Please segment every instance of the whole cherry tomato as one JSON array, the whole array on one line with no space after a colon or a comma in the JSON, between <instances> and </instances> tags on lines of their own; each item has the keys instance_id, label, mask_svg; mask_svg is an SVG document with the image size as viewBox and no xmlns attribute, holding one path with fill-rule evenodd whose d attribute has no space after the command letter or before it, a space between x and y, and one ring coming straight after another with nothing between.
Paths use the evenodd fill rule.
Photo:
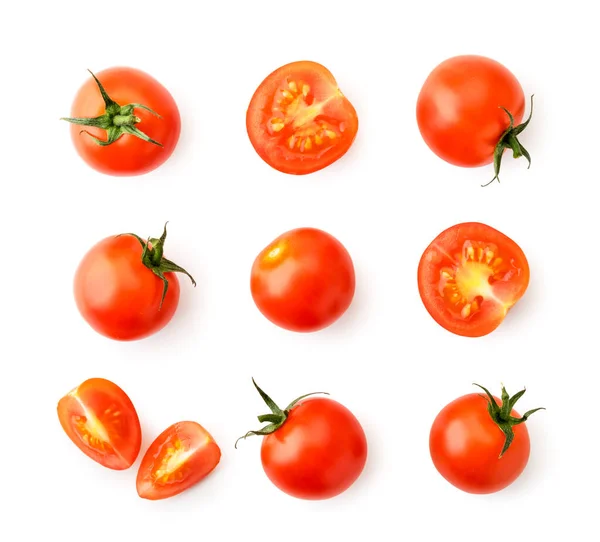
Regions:
<instances>
[{"instance_id":1,"label":"whole cherry tomato","mask_svg":"<svg viewBox=\"0 0 600 542\"><path fill-rule=\"evenodd\" d=\"M272 413L257 417L259 422L270 422L261 429L247 433L243 438L253 434L264 436L261 449L261 462L266 475L276 487L293 497L310 500L320 500L334 497L347 490L357 479L363 471L367 458L367 441L363 428L356 418L346 407L329 398L307 398L309 394L295 400L282 410L258 386L253 380L255 386Z\"/></svg>"}]
</instances>

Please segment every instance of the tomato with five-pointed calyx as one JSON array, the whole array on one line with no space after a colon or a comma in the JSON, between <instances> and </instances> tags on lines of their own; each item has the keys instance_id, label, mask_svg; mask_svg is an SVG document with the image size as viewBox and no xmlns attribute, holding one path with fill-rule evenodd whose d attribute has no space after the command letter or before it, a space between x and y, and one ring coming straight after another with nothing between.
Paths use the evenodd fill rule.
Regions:
<instances>
[{"instance_id":1,"label":"tomato with five-pointed calyx","mask_svg":"<svg viewBox=\"0 0 600 542\"><path fill-rule=\"evenodd\" d=\"M503 386L501 400L494 396L486 389L480 386L485 391L485 395L475 393L462 396L445 406L436 417L431 427L429 444L431 457L435 467L446 480L456 487L466 492L476 494L485 494L499 491L511 484L521 475L528 462L530 454L530 440L528 431L524 423L532 414L542 408L530 410L521 416L513 408L525 389L510 397Z\"/></svg>"},{"instance_id":2,"label":"tomato with five-pointed calyx","mask_svg":"<svg viewBox=\"0 0 600 542\"><path fill-rule=\"evenodd\" d=\"M251 291L254 302L263 315L273 323L285 329L300 332L313 332L327 327L341 317L351 304L355 290L355 274L352 259L344 246L333 236L321 230L313 228L299 228L287 232L278 237L259 253L253 264L251 271Z\"/></svg>"},{"instance_id":3,"label":"tomato with five-pointed calyx","mask_svg":"<svg viewBox=\"0 0 600 542\"><path fill-rule=\"evenodd\" d=\"M138 495L144 499L153 500L165 499L181 493L199 482L215 469L221 459L221 450L211 435L198 423L190 421L185 421L173 424L160 434L149 447L142 460L138 473L136 483Z\"/></svg>"},{"instance_id":4,"label":"tomato with five-pointed calyx","mask_svg":"<svg viewBox=\"0 0 600 542\"><path fill-rule=\"evenodd\" d=\"M290 403L285 410L280 409L272 400L253 380L255 386L272 413L257 417L260 423L269 422L262 429L248 432L243 438L252 435L262 435L261 460L264 471L272 483L282 491L294 497L309 500L320 500L332 498L344 492L358 479L364 468L367 458L367 440L363 428L355 416L343 405L329 398L303 396Z\"/></svg>"},{"instance_id":5,"label":"tomato with five-pointed calyx","mask_svg":"<svg viewBox=\"0 0 600 542\"><path fill-rule=\"evenodd\" d=\"M125 470L135 462L141 448L141 428L137 413L130 399L122 389L111 381L100 378L93 378L85 381L60 399L57 408L58 417L65 432L74 444L89 457L103 466L115 470Z\"/></svg>"},{"instance_id":6,"label":"tomato with five-pointed calyx","mask_svg":"<svg viewBox=\"0 0 600 542\"><path fill-rule=\"evenodd\" d=\"M74 291L77 308L90 326L99 333L112 339L125 341L141 339L157 332L169 323L175 313L179 302L180 290L179 282L175 272L185 273L195 286L195 281L185 270L163 256L167 225L159 239L151 238L147 242L134 234L124 234L106 238L91 248L82 260L75 274Z\"/></svg>"},{"instance_id":7,"label":"tomato with five-pointed calyx","mask_svg":"<svg viewBox=\"0 0 600 542\"><path fill-rule=\"evenodd\" d=\"M339 88L333 75L322 65L309 61L298 61L283 66L274 71L262 82L253 95L247 111L246 125L251 144L262 159L273 168L284 173L300 175L307 174L323 169L343 156L350 148L357 134L358 120L355 109Z\"/></svg>"},{"instance_id":8,"label":"tomato with five-pointed calyx","mask_svg":"<svg viewBox=\"0 0 600 542\"><path fill-rule=\"evenodd\" d=\"M417 102L417 122L424 141L435 154L451 164L464 167L476 167L494 163L495 175L491 182L499 178L502 155L509 148L515 158L523 156L531 163L530 155L518 140L518 136L527 126L531 118L531 111L528 119L520 125L524 113L525 101L523 90L518 80L507 68L495 60L475 55L462 55L445 60L430 73L422 87Z\"/></svg>"},{"instance_id":9,"label":"tomato with five-pointed calyx","mask_svg":"<svg viewBox=\"0 0 600 542\"><path fill-rule=\"evenodd\" d=\"M501 324L509 310L524 294L528 286L530 274L528 262L521 248L509 237L487 225L475 222L458 224L445 230L434 239L424 252L418 265L418 285L420 296L427 310L437 323L449 331L462 336L479 337L490 333Z\"/></svg>"},{"instance_id":10,"label":"tomato with five-pointed calyx","mask_svg":"<svg viewBox=\"0 0 600 542\"><path fill-rule=\"evenodd\" d=\"M170 92L155 79L145 72L130 67L113 67L100 72L84 83L76 95L71 112L71 117L62 119L71 123L71 136L77 152L88 165L99 172L115 176L133 176L147 173L162 165L172 154L180 137L181 123L179 110Z\"/></svg>"}]
</instances>

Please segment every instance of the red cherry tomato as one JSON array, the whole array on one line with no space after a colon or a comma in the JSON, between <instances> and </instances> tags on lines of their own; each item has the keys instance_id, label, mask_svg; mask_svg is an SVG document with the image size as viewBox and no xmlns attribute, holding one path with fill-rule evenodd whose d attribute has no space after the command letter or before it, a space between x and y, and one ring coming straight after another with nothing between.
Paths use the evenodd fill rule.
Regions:
<instances>
[{"instance_id":1,"label":"red cherry tomato","mask_svg":"<svg viewBox=\"0 0 600 542\"><path fill-rule=\"evenodd\" d=\"M120 387L108 380L100 378L93 378L85 381L60 399L57 408L58 417L64 431L74 444L91 459L108 468L115 470L127 470L135 461L141 448L141 429L137 413L130 399Z\"/></svg>"},{"instance_id":2,"label":"red cherry tomato","mask_svg":"<svg viewBox=\"0 0 600 542\"><path fill-rule=\"evenodd\" d=\"M300 175L314 172L326 167L340 158L349 150L357 134L358 122L356 111L348 99L342 94L333 75L323 65L308 61L299 61L282 66L269 75L259 86L252 98L247 111L246 125L251 144L262 159L272 167L284 173Z\"/></svg>"},{"instance_id":3,"label":"red cherry tomato","mask_svg":"<svg viewBox=\"0 0 600 542\"><path fill-rule=\"evenodd\" d=\"M71 117L63 119L71 122L71 136L77 152L90 167L102 173L117 176L132 176L148 173L161 165L171 156L179 139L181 124L179 110L171 94L155 79L148 74L136 69L125 67L113 67L100 72L87 81L78 91L72 106Z\"/></svg>"},{"instance_id":4,"label":"red cherry tomato","mask_svg":"<svg viewBox=\"0 0 600 542\"><path fill-rule=\"evenodd\" d=\"M443 408L435 419L430 432L430 454L435 467L446 480L456 487L468 493L481 494L497 492L512 484L521 474L527 465L530 453L530 440L528 431L524 423L532 413L541 409L534 409L527 412L521 417L515 410L510 408L525 391L520 392L512 398L502 389L502 400L491 395L483 388L487 395L469 394L456 399Z\"/></svg>"},{"instance_id":5,"label":"red cherry tomato","mask_svg":"<svg viewBox=\"0 0 600 542\"><path fill-rule=\"evenodd\" d=\"M529 154L516 137L525 129L531 117L521 125L525 106L523 89L517 79L506 67L494 60L476 55L462 55L445 60L432 71L423 85L417 101L417 122L423 139L433 152L448 163L464 167L475 167L495 163L495 181L498 177L502 155L506 149L511 149L515 158L523 156L530 162Z\"/></svg>"},{"instance_id":6,"label":"red cherry tomato","mask_svg":"<svg viewBox=\"0 0 600 542\"><path fill-rule=\"evenodd\" d=\"M522 250L514 241L495 229L480 223L462 223L451 227L439 234L424 251L418 266L418 286L421 298L428 312L439 325L456 334L471 337L479 337L490 333L500 325L511 307L515 305L524 294L528 286L530 274L528 262Z\"/></svg>"},{"instance_id":7,"label":"red cherry tomato","mask_svg":"<svg viewBox=\"0 0 600 542\"><path fill-rule=\"evenodd\" d=\"M326 232L312 228L301 228L285 232L262 250L255 260L251 272L251 291L254 302L264 316L280 327L297 332L313 332L327 327L341 317L351 304L355 289L355 276L353 263L345 247L335 238Z\"/></svg>"},{"instance_id":8,"label":"red cherry tomato","mask_svg":"<svg viewBox=\"0 0 600 542\"><path fill-rule=\"evenodd\" d=\"M309 500L318 500L331 498L345 492L358 478L365 467L367 456L367 440L363 429L356 417L343 405L328 398L300 398L292 403L283 411L255 384L272 411L268 418L258 417L262 421L270 421L269 425L258 431L252 431L248 434L264 435L261 450L261 460L264 471L273 484L282 491L294 497Z\"/></svg>"},{"instance_id":9,"label":"red cherry tomato","mask_svg":"<svg viewBox=\"0 0 600 542\"><path fill-rule=\"evenodd\" d=\"M199 423L188 421L173 424L157 437L147 450L142 460L137 476L136 485L139 496L145 499L156 500L168 498L181 493L199 482L215 469L221 459L221 451L211 435Z\"/></svg>"},{"instance_id":10,"label":"red cherry tomato","mask_svg":"<svg viewBox=\"0 0 600 542\"><path fill-rule=\"evenodd\" d=\"M76 304L81 314L91 327L104 336L114 339L125 341L141 339L157 332L169 323L175 312L179 302L180 288L175 272L182 272L188 275L195 286L195 281L185 270L163 257L163 251L166 234L166 227L160 239L150 239L148 243L137 236L130 234L108 237L93 246L84 257L75 273L74 292Z\"/></svg>"}]
</instances>

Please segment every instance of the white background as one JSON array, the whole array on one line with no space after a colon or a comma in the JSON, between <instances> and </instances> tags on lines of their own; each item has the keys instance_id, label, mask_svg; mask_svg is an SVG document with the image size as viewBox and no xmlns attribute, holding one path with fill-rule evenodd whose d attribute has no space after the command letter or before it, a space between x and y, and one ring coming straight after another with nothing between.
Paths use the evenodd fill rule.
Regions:
<instances>
[{"instance_id":1,"label":"white background","mask_svg":"<svg viewBox=\"0 0 600 542\"><path fill-rule=\"evenodd\" d=\"M596 507L598 437L597 424L598 244L598 24L584 1L505 4L477 1L389 3L375 1L231 2L150 1L56 2L13 2L1 7L2 196L2 344L1 437L2 535L5 540L129 541L190 540L462 540L545 539L550 536L590 539ZM420 137L415 120L415 99L430 69L449 56L466 53L485 54L505 64L536 99L533 121L520 139L534 158L531 169L505 155L501 185L479 188L492 177L492 166L469 170L452 167L434 156ZM369 461L363 475L349 491L331 501L307 502L286 496L269 483L259 464L260 438L249 439L234 450L234 439L255 426L264 406L250 383L252 375L281 404L314 390L325 390L356 413L369 437ZM144 177L112 178L93 172L75 154L64 117L88 72L125 64L146 70L171 90L183 117L181 140L171 160ZM454 336L435 324L420 303L415 268L424 248L442 229L462 221L483 221L512 237L525 251L531 267L531 287L497 332L478 340ZM244 127L249 98L265 76L284 62L312 59L328 67L358 112L361 128L351 151L337 163L313 175L295 178L273 171L253 152ZM181 304L170 325L154 337L132 343L113 342L93 332L78 314L72 295L72 276L83 254L99 239L126 231L158 236L166 219L170 221L167 256L192 272L199 284L195 290L183 276ZM473 390L474 380L498 392L502 381L511 393L528 386L519 408L547 407L527 422L533 447L524 475L504 492L474 497L456 490L437 474L428 455L428 433L435 414L449 401ZM278 234L298 226L319 226L339 238L352 254L357 274L356 300L334 327L305 336L278 329L259 314L249 293L249 271L255 255ZM109 378L124 388L138 409L144 434L142 453L130 471L112 472L87 459L64 435L55 412L60 396L94 375ZM223 451L222 463L203 483L175 498L155 503L137 497L134 478L145 447L169 424L184 419L197 420L213 434Z\"/></svg>"}]
</instances>

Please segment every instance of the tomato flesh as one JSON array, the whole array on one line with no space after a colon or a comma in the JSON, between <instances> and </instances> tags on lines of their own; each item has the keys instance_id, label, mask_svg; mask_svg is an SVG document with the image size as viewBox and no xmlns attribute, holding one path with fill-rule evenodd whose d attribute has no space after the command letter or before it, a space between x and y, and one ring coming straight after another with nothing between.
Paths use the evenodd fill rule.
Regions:
<instances>
[{"instance_id":1,"label":"tomato flesh","mask_svg":"<svg viewBox=\"0 0 600 542\"><path fill-rule=\"evenodd\" d=\"M175 423L158 436L148 449L142 460L136 481L137 491L140 497L151 500L165 499L179 494L204 479L220 463L221 451L211 435L199 423L188 421Z\"/></svg>"},{"instance_id":2,"label":"tomato flesh","mask_svg":"<svg viewBox=\"0 0 600 542\"><path fill-rule=\"evenodd\" d=\"M428 312L442 327L459 335L477 337L490 333L499 326L512 306L524 295L529 283L529 265L521 248L512 240L500 232L486 225L478 223L464 223L453 226L441 233L424 251L418 266L418 285L421 298Z\"/></svg>"},{"instance_id":3,"label":"tomato flesh","mask_svg":"<svg viewBox=\"0 0 600 542\"><path fill-rule=\"evenodd\" d=\"M141 447L141 429L137 413L131 401L124 391L115 384L105 379L93 378L86 381L60 399L57 409L61 426L73 443L90 458L108 468L116 470L128 469L136 459Z\"/></svg>"},{"instance_id":4,"label":"tomato flesh","mask_svg":"<svg viewBox=\"0 0 600 542\"><path fill-rule=\"evenodd\" d=\"M298 332L313 332L327 327L341 317L351 304L355 289L355 276L353 263L349 254L345 248L336 238L321 230L313 228L300 228L286 232L277 238L258 254L251 271L251 290L254 302L263 315L275 324L285 329Z\"/></svg>"},{"instance_id":5,"label":"tomato flesh","mask_svg":"<svg viewBox=\"0 0 600 542\"><path fill-rule=\"evenodd\" d=\"M423 85L417 101L417 121L422 137L431 150L442 159L457 166L468 167L483 166L492 162L496 145L509 125L509 117L501 107L505 108L513 115L515 127L521 122L524 112L525 102L523 89L514 75L504 66L495 60L475 55L462 55L445 60L432 71Z\"/></svg>"},{"instance_id":6,"label":"tomato flesh","mask_svg":"<svg viewBox=\"0 0 600 542\"><path fill-rule=\"evenodd\" d=\"M165 273L169 286L161 307L161 300L163 292L163 282L141 262L142 248L138 240L128 235L107 237L90 249L81 262L76 272L74 283L74 293L77 307L82 316L95 331L112 339L126 341L141 339L157 332L168 324L174 315L179 302L180 292L179 281L175 273Z\"/></svg>"},{"instance_id":7,"label":"tomato flesh","mask_svg":"<svg viewBox=\"0 0 600 542\"><path fill-rule=\"evenodd\" d=\"M322 169L342 157L348 150L354 141L358 128L357 114L353 106L340 90L334 77L324 66L314 62L302 61L288 64L274 71L263 81L254 94L248 107L246 123L250 141L261 158L273 168L288 174L307 174Z\"/></svg>"},{"instance_id":8,"label":"tomato flesh","mask_svg":"<svg viewBox=\"0 0 600 542\"><path fill-rule=\"evenodd\" d=\"M450 403L437 415L431 428L429 445L432 460L436 469L446 480L456 487L468 493L485 494L499 491L511 484L519 477L527 465L530 453L530 443L529 434L525 424L513 425L514 439L506 452L499 457L505 441L505 435L492 419L488 412L486 399L478 394L468 394ZM515 418L522 417L514 409L511 414ZM495 400L499 406L502 402L494 396Z\"/></svg>"},{"instance_id":9,"label":"tomato flesh","mask_svg":"<svg viewBox=\"0 0 600 542\"><path fill-rule=\"evenodd\" d=\"M357 479L363 471L367 457L367 442L365 434L359 422L349 410L339 403L327 398L312 398L300 402L292 409L282 427L264 438L261 448L261 459L264 471L273 484L285 493L295 497L310 500L328 499L338 495L347 490Z\"/></svg>"}]
</instances>

